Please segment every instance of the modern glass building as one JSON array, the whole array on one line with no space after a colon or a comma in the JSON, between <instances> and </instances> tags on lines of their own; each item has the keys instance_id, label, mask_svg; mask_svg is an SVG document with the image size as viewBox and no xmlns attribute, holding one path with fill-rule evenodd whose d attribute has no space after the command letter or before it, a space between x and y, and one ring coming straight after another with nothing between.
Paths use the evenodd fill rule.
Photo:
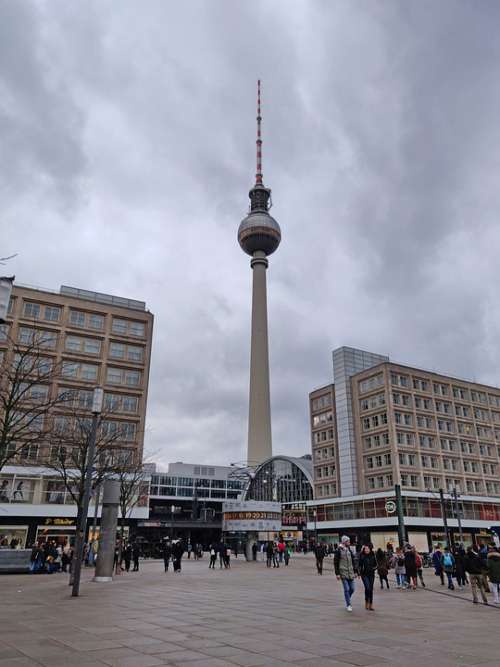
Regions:
<instances>
[{"instance_id":1,"label":"modern glass building","mask_svg":"<svg viewBox=\"0 0 500 667\"><path fill-rule=\"evenodd\" d=\"M312 462L309 456L299 458L283 456L275 456L268 459L258 466L249 484L245 494L245 500L271 501L283 503L296 503L313 499L313 487Z\"/></svg>"}]
</instances>

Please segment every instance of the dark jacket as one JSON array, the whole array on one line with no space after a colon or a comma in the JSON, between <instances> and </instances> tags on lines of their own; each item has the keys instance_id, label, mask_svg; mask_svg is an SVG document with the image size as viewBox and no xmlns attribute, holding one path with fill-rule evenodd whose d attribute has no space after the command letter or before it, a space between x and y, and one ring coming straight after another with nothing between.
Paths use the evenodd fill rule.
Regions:
<instances>
[{"instance_id":1,"label":"dark jacket","mask_svg":"<svg viewBox=\"0 0 500 667\"><path fill-rule=\"evenodd\" d=\"M326 554L326 550L324 546L320 544L316 545L314 550L315 554L317 560L322 560L325 558Z\"/></svg>"},{"instance_id":2,"label":"dark jacket","mask_svg":"<svg viewBox=\"0 0 500 667\"><path fill-rule=\"evenodd\" d=\"M378 575L385 578L388 574L389 568L389 564L387 556L384 552L380 553L377 552L376 556Z\"/></svg>"},{"instance_id":3,"label":"dark jacket","mask_svg":"<svg viewBox=\"0 0 500 667\"><path fill-rule=\"evenodd\" d=\"M172 554L172 546L169 544L165 544L163 548L163 556L164 560L167 560L171 558Z\"/></svg>"},{"instance_id":4,"label":"dark jacket","mask_svg":"<svg viewBox=\"0 0 500 667\"><path fill-rule=\"evenodd\" d=\"M377 568L377 563L375 555L372 550L370 553L366 554L362 551L359 557L358 568L360 576L370 576L374 575Z\"/></svg>"},{"instance_id":5,"label":"dark jacket","mask_svg":"<svg viewBox=\"0 0 500 667\"><path fill-rule=\"evenodd\" d=\"M492 551L488 555L487 560L488 576L491 582L495 584L500 583L500 553Z\"/></svg>"},{"instance_id":6,"label":"dark jacket","mask_svg":"<svg viewBox=\"0 0 500 667\"><path fill-rule=\"evenodd\" d=\"M442 562L441 564L442 553L439 549L433 552L432 558L433 566L435 570L436 573L439 574L442 572Z\"/></svg>"},{"instance_id":7,"label":"dark jacket","mask_svg":"<svg viewBox=\"0 0 500 667\"><path fill-rule=\"evenodd\" d=\"M458 577L463 577L465 573L465 567L464 563L465 555L464 551L461 549L457 549L454 554L455 564L455 572Z\"/></svg>"},{"instance_id":8,"label":"dark jacket","mask_svg":"<svg viewBox=\"0 0 500 667\"><path fill-rule=\"evenodd\" d=\"M172 555L175 560L179 560L181 559L185 549L182 540L179 540L173 544L172 547Z\"/></svg>"},{"instance_id":9,"label":"dark jacket","mask_svg":"<svg viewBox=\"0 0 500 667\"><path fill-rule=\"evenodd\" d=\"M469 574L478 575L483 574L483 564L481 559L478 554L472 551L468 551L464 559L464 563L465 569Z\"/></svg>"},{"instance_id":10,"label":"dark jacket","mask_svg":"<svg viewBox=\"0 0 500 667\"><path fill-rule=\"evenodd\" d=\"M417 574L416 557L414 552L410 550L407 550L404 555L405 566L405 570L407 577L412 577L416 578Z\"/></svg>"}]
</instances>

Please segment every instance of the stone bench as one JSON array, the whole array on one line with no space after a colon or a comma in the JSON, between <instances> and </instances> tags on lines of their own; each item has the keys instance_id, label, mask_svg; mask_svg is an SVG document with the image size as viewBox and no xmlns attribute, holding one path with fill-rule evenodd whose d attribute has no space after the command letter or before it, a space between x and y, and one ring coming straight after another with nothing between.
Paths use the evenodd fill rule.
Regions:
<instances>
[{"instance_id":1,"label":"stone bench","mask_svg":"<svg viewBox=\"0 0 500 667\"><path fill-rule=\"evenodd\" d=\"M0 574L11 573L29 573L31 564L30 559L31 553L31 549L0 549Z\"/></svg>"}]
</instances>

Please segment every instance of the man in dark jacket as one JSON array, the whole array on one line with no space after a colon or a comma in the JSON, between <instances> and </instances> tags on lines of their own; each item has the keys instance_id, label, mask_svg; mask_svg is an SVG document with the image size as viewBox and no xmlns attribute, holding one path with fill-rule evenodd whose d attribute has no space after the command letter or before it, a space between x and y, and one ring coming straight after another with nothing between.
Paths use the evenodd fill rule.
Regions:
<instances>
[{"instance_id":1,"label":"man in dark jacket","mask_svg":"<svg viewBox=\"0 0 500 667\"><path fill-rule=\"evenodd\" d=\"M469 546L466 551L466 555L464 559L464 567L469 576L474 604L478 604L478 599L477 590L480 590L483 603L487 605L488 603L484 587L483 564L481 559L471 546Z\"/></svg>"},{"instance_id":2,"label":"man in dark jacket","mask_svg":"<svg viewBox=\"0 0 500 667\"><path fill-rule=\"evenodd\" d=\"M140 548L138 543L134 541L132 548L132 555L134 563L133 571L139 571L139 566Z\"/></svg>"},{"instance_id":3,"label":"man in dark jacket","mask_svg":"<svg viewBox=\"0 0 500 667\"><path fill-rule=\"evenodd\" d=\"M175 573L181 573L181 561L184 551L185 551L183 542L180 536L177 541L174 542L172 546L173 567Z\"/></svg>"},{"instance_id":4,"label":"man in dark jacket","mask_svg":"<svg viewBox=\"0 0 500 667\"><path fill-rule=\"evenodd\" d=\"M169 540L166 540L163 547L163 556L165 572L168 572L169 563L172 556L172 546Z\"/></svg>"},{"instance_id":5,"label":"man in dark jacket","mask_svg":"<svg viewBox=\"0 0 500 667\"><path fill-rule=\"evenodd\" d=\"M314 548L316 560L317 573L322 576L323 570L323 561L326 554L326 550L323 544L316 544Z\"/></svg>"},{"instance_id":6,"label":"man in dark jacket","mask_svg":"<svg viewBox=\"0 0 500 667\"><path fill-rule=\"evenodd\" d=\"M499 598L500 590L500 554L497 548L491 548L488 554L487 559L488 576L490 584L490 589L493 595L494 604L499 606L500 602Z\"/></svg>"}]
</instances>

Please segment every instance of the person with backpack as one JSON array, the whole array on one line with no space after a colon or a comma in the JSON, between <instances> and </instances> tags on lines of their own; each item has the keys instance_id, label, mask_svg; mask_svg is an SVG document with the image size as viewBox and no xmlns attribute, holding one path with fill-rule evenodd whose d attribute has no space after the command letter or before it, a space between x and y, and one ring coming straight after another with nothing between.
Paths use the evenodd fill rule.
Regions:
<instances>
[{"instance_id":1,"label":"person with backpack","mask_svg":"<svg viewBox=\"0 0 500 667\"><path fill-rule=\"evenodd\" d=\"M291 547L287 545L284 552L284 559L285 567L288 567L290 559Z\"/></svg>"},{"instance_id":2,"label":"person with backpack","mask_svg":"<svg viewBox=\"0 0 500 667\"><path fill-rule=\"evenodd\" d=\"M359 558L358 568L365 590L365 609L373 611L373 592L375 576L375 573L377 569L377 561L371 544L363 545Z\"/></svg>"},{"instance_id":3,"label":"person with backpack","mask_svg":"<svg viewBox=\"0 0 500 667\"><path fill-rule=\"evenodd\" d=\"M350 547L350 538L347 536L342 536L341 543L337 549L334 556L334 568L337 579L342 581L345 603L347 612L352 612L351 598L355 591L355 579L358 575L358 570L356 561Z\"/></svg>"},{"instance_id":4,"label":"person with backpack","mask_svg":"<svg viewBox=\"0 0 500 667\"><path fill-rule=\"evenodd\" d=\"M437 544L432 556L432 561L436 576L439 576L441 581L441 585L444 585L444 574L442 562L442 556L441 545Z\"/></svg>"},{"instance_id":5,"label":"person with backpack","mask_svg":"<svg viewBox=\"0 0 500 667\"><path fill-rule=\"evenodd\" d=\"M468 546L464 560L465 571L469 574L469 576L474 604L478 604L478 597L477 593L479 588L483 603L487 606L488 602L486 595L484 583L483 568L483 564L481 559L477 553L473 550L472 546Z\"/></svg>"},{"instance_id":6,"label":"person with backpack","mask_svg":"<svg viewBox=\"0 0 500 667\"><path fill-rule=\"evenodd\" d=\"M442 568L447 577L448 581L448 590L454 590L453 577L454 570L455 566L455 560L448 546L446 546L441 558Z\"/></svg>"},{"instance_id":7,"label":"person with backpack","mask_svg":"<svg viewBox=\"0 0 500 667\"><path fill-rule=\"evenodd\" d=\"M487 557L487 564L489 584L493 597L494 604L499 606L500 602L499 598L500 590L500 553L498 548L491 548Z\"/></svg>"},{"instance_id":8,"label":"person with backpack","mask_svg":"<svg viewBox=\"0 0 500 667\"><path fill-rule=\"evenodd\" d=\"M405 561L404 554L401 548L397 547L393 556L391 560L391 567L393 567L395 572L397 587L399 589L407 587L406 578Z\"/></svg>"},{"instance_id":9,"label":"person with backpack","mask_svg":"<svg viewBox=\"0 0 500 667\"><path fill-rule=\"evenodd\" d=\"M419 579L422 586L424 588L426 587L425 583L423 579L423 563L422 556L417 552L415 547L413 547L415 553L415 557L417 572L418 579Z\"/></svg>"},{"instance_id":10,"label":"person with backpack","mask_svg":"<svg viewBox=\"0 0 500 667\"><path fill-rule=\"evenodd\" d=\"M389 567L389 563L387 555L381 548L378 548L376 554L377 570L379 578L381 590L385 587L383 585L385 581L387 590L389 588L388 575Z\"/></svg>"}]
</instances>

